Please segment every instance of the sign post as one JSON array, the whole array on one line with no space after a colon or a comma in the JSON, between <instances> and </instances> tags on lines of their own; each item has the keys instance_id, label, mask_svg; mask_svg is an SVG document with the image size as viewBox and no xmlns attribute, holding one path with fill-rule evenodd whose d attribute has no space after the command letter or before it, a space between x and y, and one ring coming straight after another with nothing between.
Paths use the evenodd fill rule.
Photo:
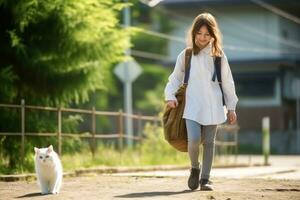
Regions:
<instances>
[{"instance_id":1,"label":"sign post","mask_svg":"<svg viewBox=\"0 0 300 200\"><path fill-rule=\"evenodd\" d=\"M136 79L142 72L142 70L140 66L133 60L125 62L124 62L117 65L117 66L114 70L114 72L121 81L123 82L124 86L124 107L125 113L130 114L128 115L132 114L132 84ZM132 118L127 116L125 119L126 119L126 133L129 137L133 136L133 133ZM131 138L127 138L127 145L131 148L133 143Z\"/></svg>"},{"instance_id":2,"label":"sign post","mask_svg":"<svg viewBox=\"0 0 300 200\"><path fill-rule=\"evenodd\" d=\"M269 164L268 160L270 152L270 118L268 117L264 117L262 121L262 131L263 135L262 140L263 153L264 157L264 164L265 166Z\"/></svg>"}]
</instances>

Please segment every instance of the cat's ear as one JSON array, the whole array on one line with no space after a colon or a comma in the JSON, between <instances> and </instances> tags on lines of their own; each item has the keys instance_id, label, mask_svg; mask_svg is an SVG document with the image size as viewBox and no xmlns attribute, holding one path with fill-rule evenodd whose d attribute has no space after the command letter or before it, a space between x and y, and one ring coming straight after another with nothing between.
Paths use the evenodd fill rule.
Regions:
<instances>
[{"instance_id":1,"label":"cat's ear","mask_svg":"<svg viewBox=\"0 0 300 200\"><path fill-rule=\"evenodd\" d=\"M39 151L39 149L35 147L34 148L35 153L38 153Z\"/></svg>"},{"instance_id":2,"label":"cat's ear","mask_svg":"<svg viewBox=\"0 0 300 200\"><path fill-rule=\"evenodd\" d=\"M51 153L53 150L53 146L51 144L48 148L47 153Z\"/></svg>"}]
</instances>

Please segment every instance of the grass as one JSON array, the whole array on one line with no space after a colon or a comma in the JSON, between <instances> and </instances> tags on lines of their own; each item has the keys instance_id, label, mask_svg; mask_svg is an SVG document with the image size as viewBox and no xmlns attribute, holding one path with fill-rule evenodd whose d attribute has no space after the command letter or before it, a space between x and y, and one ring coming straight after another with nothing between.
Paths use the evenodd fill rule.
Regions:
<instances>
[{"instance_id":1,"label":"grass","mask_svg":"<svg viewBox=\"0 0 300 200\"><path fill-rule=\"evenodd\" d=\"M171 147L163 138L162 128L149 125L147 125L145 129L146 135L148 136L143 142L131 149L126 148L121 152L113 147L111 146L106 146L102 145L98 146L97 150L93 159L91 152L87 150L82 151L73 155L67 154L62 156L61 159L65 170L72 170L80 168L86 168L98 166L138 166L161 165L170 165L174 164L179 165L185 165L189 162L187 154L185 153L178 152Z\"/></svg>"},{"instance_id":2,"label":"grass","mask_svg":"<svg viewBox=\"0 0 300 200\"><path fill-rule=\"evenodd\" d=\"M68 144L74 147L72 151L69 148L69 153L65 153L68 149L63 149L63 155L60 157L63 165L64 171L72 171L81 168L90 168L100 166L123 166L134 167L158 165L189 165L190 162L187 153L178 152L169 145L164 139L163 131L162 127L146 124L144 131L145 139L141 142L131 149L125 147L122 152L110 145L99 144L94 157L92 155L88 143L81 141L75 142L77 143ZM10 169L6 167L7 163L3 158L0 161L0 174L9 174L32 173L34 172L34 164L33 153L25 158L26 164L23 166L16 169ZM220 156L215 156L214 165L224 164ZM238 153L254 148L247 146L242 146Z\"/></svg>"},{"instance_id":3,"label":"grass","mask_svg":"<svg viewBox=\"0 0 300 200\"><path fill-rule=\"evenodd\" d=\"M132 166L136 167L140 166L161 165L170 165L174 164L179 165L185 165L189 163L187 154L185 153L178 152L171 147L164 139L162 128L148 124L145 128L144 131L146 138L132 149L124 148L122 152L110 145L99 144L94 157L92 155L88 145L83 142L80 144L74 143L80 150L79 152L67 153L63 150L63 155L60 157L63 165L64 171L70 171L81 168L88 168L100 166ZM2 158L0 161L0 174L9 174L32 173L34 172L34 164L33 153L25 158L26 165L19 167L16 169L10 169L4 166L8 163Z\"/></svg>"},{"instance_id":4,"label":"grass","mask_svg":"<svg viewBox=\"0 0 300 200\"><path fill-rule=\"evenodd\" d=\"M100 147L96 152L94 159L89 151L77 153L73 155L64 155L61 159L65 170L68 171L74 170L80 168L87 168L99 166L133 166L135 167L140 166L159 165L186 164L188 163L186 153L180 156L176 156L171 158L166 158L165 156L153 155L154 156L144 153L142 153L138 150L124 150L122 153L111 148L104 147Z\"/></svg>"}]
</instances>

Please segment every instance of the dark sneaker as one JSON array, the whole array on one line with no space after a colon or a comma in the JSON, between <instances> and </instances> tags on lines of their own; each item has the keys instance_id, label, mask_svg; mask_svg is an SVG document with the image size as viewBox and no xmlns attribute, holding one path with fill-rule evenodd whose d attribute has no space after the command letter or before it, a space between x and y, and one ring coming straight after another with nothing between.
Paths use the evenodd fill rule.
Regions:
<instances>
[{"instance_id":1,"label":"dark sneaker","mask_svg":"<svg viewBox=\"0 0 300 200\"><path fill-rule=\"evenodd\" d=\"M207 179L202 179L198 182L200 182L200 190L207 191L212 191L213 190L212 186L212 182Z\"/></svg>"},{"instance_id":2,"label":"dark sneaker","mask_svg":"<svg viewBox=\"0 0 300 200\"><path fill-rule=\"evenodd\" d=\"M188 187L192 190L194 190L198 188L199 186L199 179L200 169L192 168L191 168L190 177L189 175L188 183Z\"/></svg>"}]
</instances>

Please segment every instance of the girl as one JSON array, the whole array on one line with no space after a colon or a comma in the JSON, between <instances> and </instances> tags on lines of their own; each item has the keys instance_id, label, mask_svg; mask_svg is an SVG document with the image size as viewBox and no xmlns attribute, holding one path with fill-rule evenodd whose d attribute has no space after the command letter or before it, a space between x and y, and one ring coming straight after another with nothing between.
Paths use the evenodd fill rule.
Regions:
<instances>
[{"instance_id":1,"label":"girl","mask_svg":"<svg viewBox=\"0 0 300 200\"><path fill-rule=\"evenodd\" d=\"M210 13L204 13L197 16L194 20L188 38L191 44L189 45L192 49L192 55L190 69L190 75L186 92L186 102L183 117L186 121L188 137L188 152L191 163L191 167L190 176L188 180L188 185L191 190L196 190L200 186L200 190L213 190L211 183L209 180L214 152L215 140L217 125L226 121L226 113L229 124L234 124L237 118L235 110L238 99L236 95L234 83L232 75L226 56L222 50L221 42L221 34L215 19ZM165 89L165 99L169 107L173 108L177 106L177 102L175 93L182 83L184 78L185 56L185 49L178 56L174 70L170 77ZM215 57L221 57L221 67L222 87L225 103L223 107L223 96L218 81L213 81L212 78L215 72L214 61ZM203 162L201 167L199 161L199 150L200 140L203 144ZM201 170L201 179L199 180Z\"/></svg>"}]
</instances>

